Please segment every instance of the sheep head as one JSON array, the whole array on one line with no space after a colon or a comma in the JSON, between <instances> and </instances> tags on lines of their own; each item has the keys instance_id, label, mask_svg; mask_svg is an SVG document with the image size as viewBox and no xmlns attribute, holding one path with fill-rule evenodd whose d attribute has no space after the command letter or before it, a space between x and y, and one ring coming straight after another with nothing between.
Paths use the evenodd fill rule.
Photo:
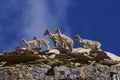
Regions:
<instances>
[{"instance_id":1,"label":"sheep head","mask_svg":"<svg viewBox=\"0 0 120 80\"><path fill-rule=\"evenodd\" d=\"M34 36L33 40L37 40L37 38L38 37Z\"/></svg>"},{"instance_id":2,"label":"sheep head","mask_svg":"<svg viewBox=\"0 0 120 80\"><path fill-rule=\"evenodd\" d=\"M22 39L22 43L25 44L26 44L26 40L24 39Z\"/></svg>"},{"instance_id":3,"label":"sheep head","mask_svg":"<svg viewBox=\"0 0 120 80\"><path fill-rule=\"evenodd\" d=\"M26 40L24 39L22 39L22 42L26 42Z\"/></svg>"},{"instance_id":4,"label":"sheep head","mask_svg":"<svg viewBox=\"0 0 120 80\"><path fill-rule=\"evenodd\" d=\"M44 36L49 35L49 33L50 33L48 29L46 29L45 33L44 31Z\"/></svg>"},{"instance_id":5,"label":"sheep head","mask_svg":"<svg viewBox=\"0 0 120 80\"><path fill-rule=\"evenodd\" d=\"M76 34L75 36L75 40L79 40L78 41L81 39L79 35Z\"/></svg>"}]
</instances>

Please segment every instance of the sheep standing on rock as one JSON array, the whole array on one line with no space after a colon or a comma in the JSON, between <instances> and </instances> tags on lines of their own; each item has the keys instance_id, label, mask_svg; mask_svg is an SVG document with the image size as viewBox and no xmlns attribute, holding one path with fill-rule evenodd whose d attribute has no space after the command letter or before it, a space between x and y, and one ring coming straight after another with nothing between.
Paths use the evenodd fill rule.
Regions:
<instances>
[{"instance_id":1,"label":"sheep standing on rock","mask_svg":"<svg viewBox=\"0 0 120 80\"><path fill-rule=\"evenodd\" d=\"M79 41L83 48L88 49L96 50L100 50L101 44L100 42L96 41L94 41L86 39L82 39L79 35L75 35L75 39L78 41Z\"/></svg>"},{"instance_id":2,"label":"sheep standing on rock","mask_svg":"<svg viewBox=\"0 0 120 80\"><path fill-rule=\"evenodd\" d=\"M33 47L31 46L38 47L39 47L37 44L37 42L32 40L33 41L27 41L24 39L22 39L22 43L28 47L29 48Z\"/></svg>"},{"instance_id":3,"label":"sheep standing on rock","mask_svg":"<svg viewBox=\"0 0 120 80\"><path fill-rule=\"evenodd\" d=\"M58 36L60 40L58 41L61 41L62 45L63 46L68 47L71 52L73 48L73 40L69 37L61 33L61 32L58 28L55 30L55 34L58 34Z\"/></svg>"},{"instance_id":4,"label":"sheep standing on rock","mask_svg":"<svg viewBox=\"0 0 120 80\"><path fill-rule=\"evenodd\" d=\"M52 34L47 28L45 32L44 31L44 36L48 35L53 42L56 48L57 44L61 44L61 42L59 40L58 34Z\"/></svg>"},{"instance_id":5,"label":"sheep standing on rock","mask_svg":"<svg viewBox=\"0 0 120 80\"><path fill-rule=\"evenodd\" d=\"M38 45L41 47L41 44L45 45L48 49L49 50L50 49L49 42L49 41L44 39L40 39L35 36L34 36L33 40L36 40Z\"/></svg>"}]
</instances>

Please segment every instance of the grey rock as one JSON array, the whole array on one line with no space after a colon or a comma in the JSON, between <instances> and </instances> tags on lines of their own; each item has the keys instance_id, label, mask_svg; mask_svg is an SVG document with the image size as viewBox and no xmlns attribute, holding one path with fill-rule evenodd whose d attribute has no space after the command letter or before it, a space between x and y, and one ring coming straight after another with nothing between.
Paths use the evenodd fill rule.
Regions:
<instances>
[{"instance_id":1,"label":"grey rock","mask_svg":"<svg viewBox=\"0 0 120 80\"><path fill-rule=\"evenodd\" d=\"M54 76L45 76L44 80L55 80Z\"/></svg>"},{"instance_id":2,"label":"grey rock","mask_svg":"<svg viewBox=\"0 0 120 80\"><path fill-rule=\"evenodd\" d=\"M112 77L113 80L120 80L120 73L116 74L115 73Z\"/></svg>"},{"instance_id":3,"label":"grey rock","mask_svg":"<svg viewBox=\"0 0 120 80\"><path fill-rule=\"evenodd\" d=\"M0 71L0 80L3 80L4 75L2 74L4 74L3 71Z\"/></svg>"},{"instance_id":4,"label":"grey rock","mask_svg":"<svg viewBox=\"0 0 120 80\"><path fill-rule=\"evenodd\" d=\"M80 78L79 73L79 67L74 68L64 67L66 66L61 66L59 67L55 67L54 70L55 74L55 78L56 80L63 79L69 79L67 80L71 79L74 80Z\"/></svg>"},{"instance_id":5,"label":"grey rock","mask_svg":"<svg viewBox=\"0 0 120 80\"><path fill-rule=\"evenodd\" d=\"M120 80L120 65L119 67L113 66L110 67L105 65L98 64L91 66L93 65L87 65L79 67L75 67L59 66L60 67L56 66L51 68L51 66L45 65L37 66L39 65L30 65L30 66L22 64L23 65L19 65L15 66L14 64L14 68L8 68L0 69L0 80ZM110 69L115 69L113 70Z\"/></svg>"},{"instance_id":6,"label":"grey rock","mask_svg":"<svg viewBox=\"0 0 120 80\"><path fill-rule=\"evenodd\" d=\"M41 66L37 66L33 67L32 73L33 71L33 77L38 80L44 80L46 75L46 74L50 68L50 66L45 65Z\"/></svg>"},{"instance_id":7,"label":"grey rock","mask_svg":"<svg viewBox=\"0 0 120 80\"><path fill-rule=\"evenodd\" d=\"M61 53L51 57L50 59L50 55L55 55L51 53L49 55L48 52L50 50L42 51L41 53L40 49L32 49L32 51L25 50L18 47L14 52L7 52L7 54L1 55L0 56L0 80L120 80L120 61L116 62L112 60L107 56L105 52L101 51L90 51L89 55L86 56L85 53L75 54L77 53L71 53L70 51L66 50L63 48L55 48ZM22 53L24 54L21 54Z\"/></svg>"}]
</instances>

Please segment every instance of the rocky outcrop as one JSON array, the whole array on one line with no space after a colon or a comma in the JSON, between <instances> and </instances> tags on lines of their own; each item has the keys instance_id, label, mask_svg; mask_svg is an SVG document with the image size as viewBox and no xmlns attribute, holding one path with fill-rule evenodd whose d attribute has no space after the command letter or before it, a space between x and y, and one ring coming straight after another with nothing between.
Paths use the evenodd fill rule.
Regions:
<instances>
[{"instance_id":1,"label":"rocky outcrop","mask_svg":"<svg viewBox=\"0 0 120 80\"><path fill-rule=\"evenodd\" d=\"M106 52L102 51L94 51L86 49L80 48L72 49L75 51L72 51L72 52L60 47L56 47L54 48L49 50L43 51L40 50L42 49L37 49L35 48L31 50L27 49L22 49L18 48L12 52L4 52L4 54L0 55L0 80L120 80L120 61L117 59L116 61L111 55L109 56ZM110 54L112 54L111 52Z\"/></svg>"},{"instance_id":2,"label":"rocky outcrop","mask_svg":"<svg viewBox=\"0 0 120 80\"><path fill-rule=\"evenodd\" d=\"M118 66L113 66L109 67L105 65L98 64L92 65L85 65L81 67L74 67L60 66L56 66L52 67L48 65L33 65L29 64L25 63L27 64L19 64L8 66L5 67L0 69L0 80L98 80L96 79L101 80L119 80L120 78L120 67Z\"/></svg>"}]
</instances>

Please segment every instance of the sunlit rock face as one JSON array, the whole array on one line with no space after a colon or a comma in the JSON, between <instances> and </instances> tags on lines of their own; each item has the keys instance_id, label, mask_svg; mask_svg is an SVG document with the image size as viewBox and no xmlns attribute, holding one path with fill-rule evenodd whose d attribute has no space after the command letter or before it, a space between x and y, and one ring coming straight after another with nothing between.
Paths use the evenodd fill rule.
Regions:
<instances>
[{"instance_id":1,"label":"sunlit rock face","mask_svg":"<svg viewBox=\"0 0 120 80\"><path fill-rule=\"evenodd\" d=\"M112 53L108 52L105 51L105 52L107 55L108 56L113 60L116 61L120 61L120 57L119 57Z\"/></svg>"},{"instance_id":2,"label":"sunlit rock face","mask_svg":"<svg viewBox=\"0 0 120 80\"><path fill-rule=\"evenodd\" d=\"M17 47L14 51L10 52L2 52L4 53L0 55L0 80L120 80L120 57L117 56L109 52L104 51L100 50L101 51L97 50L96 51L89 49L79 48L75 48L71 51L68 50L61 47L56 47L48 50L42 51L41 48L32 48L31 50L27 49L20 48Z\"/></svg>"}]
</instances>

